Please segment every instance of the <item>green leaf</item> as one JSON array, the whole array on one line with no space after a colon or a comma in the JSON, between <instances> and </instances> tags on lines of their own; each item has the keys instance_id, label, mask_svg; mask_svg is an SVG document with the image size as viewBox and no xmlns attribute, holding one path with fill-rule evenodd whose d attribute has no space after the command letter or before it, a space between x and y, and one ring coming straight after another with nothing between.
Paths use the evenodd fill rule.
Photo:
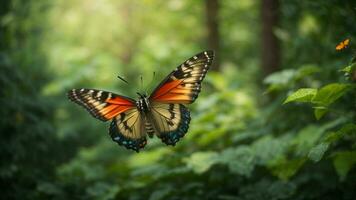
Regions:
<instances>
[{"instance_id":1,"label":"green leaf","mask_svg":"<svg viewBox=\"0 0 356 200\"><path fill-rule=\"evenodd\" d=\"M225 199L226 200L265 200L263 199L273 200L292 199L293 195L297 192L297 188L295 183L278 180L276 181L267 180L266 178L261 178L261 179L255 182L248 184L241 184L237 198L233 198Z\"/></svg>"},{"instance_id":2,"label":"green leaf","mask_svg":"<svg viewBox=\"0 0 356 200\"><path fill-rule=\"evenodd\" d=\"M296 71L292 69L287 69L282 71L276 72L267 76L264 80L263 82L266 84L270 85L272 84L281 85L285 85L292 81L296 73Z\"/></svg>"},{"instance_id":3,"label":"green leaf","mask_svg":"<svg viewBox=\"0 0 356 200\"><path fill-rule=\"evenodd\" d=\"M332 132L327 135L324 140L325 142L329 142L329 143L337 141L343 137L344 135L351 134L356 132L356 124L346 124L339 130L335 132Z\"/></svg>"},{"instance_id":4,"label":"green leaf","mask_svg":"<svg viewBox=\"0 0 356 200\"><path fill-rule=\"evenodd\" d=\"M352 61L352 62L353 63L348 66L340 70L342 72L344 72L344 76L345 76L347 80L351 78L353 80L354 80L354 76L356 71L356 63L353 61L356 61L355 57L356 58L355 56Z\"/></svg>"},{"instance_id":5,"label":"green leaf","mask_svg":"<svg viewBox=\"0 0 356 200\"><path fill-rule=\"evenodd\" d=\"M241 147L227 149L227 150L223 151L219 157L219 163L227 165L230 171L233 173L239 174L248 177L250 176L255 166L255 158L253 150L250 147L246 146L239 146Z\"/></svg>"},{"instance_id":6,"label":"green leaf","mask_svg":"<svg viewBox=\"0 0 356 200\"><path fill-rule=\"evenodd\" d=\"M282 103L285 104L293 101L300 102L310 102L317 92L317 89L309 88L302 88L300 89L299 89L295 92L289 95L285 101Z\"/></svg>"},{"instance_id":7,"label":"green leaf","mask_svg":"<svg viewBox=\"0 0 356 200\"><path fill-rule=\"evenodd\" d=\"M174 192L174 188L170 185L166 185L162 188L158 188L154 191L151 194L149 198L149 200L158 200L165 199L173 190Z\"/></svg>"},{"instance_id":8,"label":"green leaf","mask_svg":"<svg viewBox=\"0 0 356 200\"><path fill-rule=\"evenodd\" d=\"M321 160L324 154L327 150L329 146L329 143L321 143L311 149L308 155L309 158L315 162L317 162Z\"/></svg>"},{"instance_id":9,"label":"green leaf","mask_svg":"<svg viewBox=\"0 0 356 200\"><path fill-rule=\"evenodd\" d=\"M312 100L313 103L319 105L325 106L326 107L333 103L334 102L339 98L345 94L350 88L351 90L351 86L350 84L332 83L333 84L329 84L323 87L319 90L318 91Z\"/></svg>"},{"instance_id":10,"label":"green leaf","mask_svg":"<svg viewBox=\"0 0 356 200\"><path fill-rule=\"evenodd\" d=\"M285 158L280 158L280 159L275 161L272 163L271 163L269 167L273 175L274 175L283 180L287 180L291 177L297 173L297 172L303 165L306 160L305 158L300 158L289 160L288 160Z\"/></svg>"},{"instance_id":11,"label":"green leaf","mask_svg":"<svg viewBox=\"0 0 356 200\"><path fill-rule=\"evenodd\" d=\"M293 143L295 146L295 153L299 156L307 156L307 155L312 148L313 148L320 138L325 131L326 130L322 127L317 126L313 125L310 125L306 127L299 131L298 135L294 138Z\"/></svg>"},{"instance_id":12,"label":"green leaf","mask_svg":"<svg viewBox=\"0 0 356 200\"><path fill-rule=\"evenodd\" d=\"M344 152L339 152L335 154L333 161L334 166L338 175L339 175L340 180L345 180L347 174L350 170L356 163L356 151L342 151Z\"/></svg>"},{"instance_id":13,"label":"green leaf","mask_svg":"<svg viewBox=\"0 0 356 200\"><path fill-rule=\"evenodd\" d=\"M304 65L297 70L297 73L296 78L299 79L300 79L313 74L321 71L320 67L317 66L312 64L308 64Z\"/></svg>"},{"instance_id":14,"label":"green leaf","mask_svg":"<svg viewBox=\"0 0 356 200\"><path fill-rule=\"evenodd\" d=\"M216 163L217 162L218 154L215 152L198 152L193 154L188 158L184 159L184 161L190 169L192 169L195 173L200 174L205 172L210 169L210 167Z\"/></svg>"},{"instance_id":15,"label":"green leaf","mask_svg":"<svg viewBox=\"0 0 356 200\"><path fill-rule=\"evenodd\" d=\"M256 163L260 165L264 165L272 160L276 159L280 157L289 149L291 137L290 138L287 134L285 135L280 137L274 138L270 135L269 135L262 137L255 142L253 143L252 148L254 150L256 159Z\"/></svg>"},{"instance_id":16,"label":"green leaf","mask_svg":"<svg viewBox=\"0 0 356 200\"><path fill-rule=\"evenodd\" d=\"M350 65L346 67L340 70L340 71L348 74L349 73L351 73L352 67L352 65Z\"/></svg>"},{"instance_id":17,"label":"green leaf","mask_svg":"<svg viewBox=\"0 0 356 200\"><path fill-rule=\"evenodd\" d=\"M269 92L281 90L289 87L292 85L295 78L296 72L296 70L290 69L286 69L288 70L284 70L277 72L273 73L266 77L263 81L264 84L268 85L267 93Z\"/></svg>"},{"instance_id":18,"label":"green leaf","mask_svg":"<svg viewBox=\"0 0 356 200\"><path fill-rule=\"evenodd\" d=\"M87 188L86 187L86 192L92 200L93 199L107 200L114 199L115 195L120 191L120 189L118 185L114 185L104 182L96 182L91 186Z\"/></svg>"},{"instance_id":19,"label":"green leaf","mask_svg":"<svg viewBox=\"0 0 356 200\"><path fill-rule=\"evenodd\" d=\"M326 113L327 113L328 109L324 107L314 107L314 115L317 120L321 119Z\"/></svg>"}]
</instances>

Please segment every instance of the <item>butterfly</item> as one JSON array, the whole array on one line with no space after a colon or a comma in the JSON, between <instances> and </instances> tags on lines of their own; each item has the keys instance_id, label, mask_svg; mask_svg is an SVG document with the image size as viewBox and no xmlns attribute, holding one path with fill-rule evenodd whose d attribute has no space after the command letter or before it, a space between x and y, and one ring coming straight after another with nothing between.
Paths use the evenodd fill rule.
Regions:
<instances>
[{"instance_id":1,"label":"butterfly","mask_svg":"<svg viewBox=\"0 0 356 200\"><path fill-rule=\"evenodd\" d=\"M201 83L213 61L214 55L214 51L204 51L190 58L180 65L167 76L153 91L149 96L138 93L138 100L105 91L93 89L71 89L67 94L70 100L82 106L94 117L102 121L112 120L109 129L109 133L113 141L129 149L139 152L140 149L144 148L147 143L146 135L152 138L155 134L161 141L167 145L174 145L185 135L188 130L190 121L190 112L186 106L194 102L198 96L201 89Z\"/></svg>"},{"instance_id":2,"label":"butterfly","mask_svg":"<svg viewBox=\"0 0 356 200\"><path fill-rule=\"evenodd\" d=\"M338 44L335 49L339 51L345 48L347 48L348 44L349 46L350 40L351 39L347 39L343 41Z\"/></svg>"}]
</instances>

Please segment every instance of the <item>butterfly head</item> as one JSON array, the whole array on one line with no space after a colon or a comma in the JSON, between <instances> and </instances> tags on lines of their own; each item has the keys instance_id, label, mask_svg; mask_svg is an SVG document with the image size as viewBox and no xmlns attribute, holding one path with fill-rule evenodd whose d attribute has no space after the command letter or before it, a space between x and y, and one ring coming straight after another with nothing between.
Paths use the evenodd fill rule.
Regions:
<instances>
[{"instance_id":1,"label":"butterfly head","mask_svg":"<svg viewBox=\"0 0 356 200\"><path fill-rule=\"evenodd\" d=\"M140 98L136 101L136 105L139 111L142 112L148 112L150 109L149 101L147 96L148 95L144 93L142 94L138 92L137 93L139 97Z\"/></svg>"}]
</instances>

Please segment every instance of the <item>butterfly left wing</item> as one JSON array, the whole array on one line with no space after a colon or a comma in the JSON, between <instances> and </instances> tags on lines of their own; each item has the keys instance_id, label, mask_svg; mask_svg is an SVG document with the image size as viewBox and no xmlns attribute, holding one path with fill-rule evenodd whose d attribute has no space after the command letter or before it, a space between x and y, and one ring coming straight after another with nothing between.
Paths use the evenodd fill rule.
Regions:
<instances>
[{"instance_id":1,"label":"butterfly left wing","mask_svg":"<svg viewBox=\"0 0 356 200\"><path fill-rule=\"evenodd\" d=\"M69 99L74 102L82 106L94 117L102 121L106 121L111 119L119 114L128 110L136 107L135 102L133 99L115 94L110 92L92 89L71 89L67 94Z\"/></svg>"},{"instance_id":2,"label":"butterfly left wing","mask_svg":"<svg viewBox=\"0 0 356 200\"><path fill-rule=\"evenodd\" d=\"M212 62L214 55L214 51L204 51L192 57L179 66L172 72L157 86L149 97L150 101L156 101L165 103L169 103L188 104L193 103L198 96L201 89L201 83L205 76Z\"/></svg>"},{"instance_id":3,"label":"butterfly left wing","mask_svg":"<svg viewBox=\"0 0 356 200\"><path fill-rule=\"evenodd\" d=\"M143 115L135 108L133 108L121 113L115 117L111 122L109 132L112 139L120 145L124 146L128 149L135 150L137 152L147 144L146 136L145 123L145 119Z\"/></svg>"},{"instance_id":4,"label":"butterfly left wing","mask_svg":"<svg viewBox=\"0 0 356 200\"><path fill-rule=\"evenodd\" d=\"M104 121L112 120L109 131L110 135L114 141L121 145L125 146L126 148L138 151L146 145L146 133L144 129L144 122L145 120L142 116L138 111L134 100L127 97L122 96L109 92L99 90L89 89L73 89L68 92L69 99L78 104L82 106L94 117Z\"/></svg>"}]
</instances>

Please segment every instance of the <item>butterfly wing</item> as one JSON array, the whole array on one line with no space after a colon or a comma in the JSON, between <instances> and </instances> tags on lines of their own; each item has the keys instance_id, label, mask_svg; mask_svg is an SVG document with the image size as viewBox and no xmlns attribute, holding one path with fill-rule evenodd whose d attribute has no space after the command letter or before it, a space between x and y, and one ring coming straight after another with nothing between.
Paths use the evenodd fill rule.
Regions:
<instances>
[{"instance_id":1,"label":"butterfly wing","mask_svg":"<svg viewBox=\"0 0 356 200\"><path fill-rule=\"evenodd\" d=\"M204 51L192 57L179 66L164 79L155 89L150 96L149 99L151 103L150 121L154 125L156 134L162 141L168 145L174 145L178 142L180 138L184 136L189 127L190 117L190 111L182 104L188 104L193 103L198 96L201 89L201 83L205 76L212 62L214 55L213 51Z\"/></svg>"},{"instance_id":2,"label":"butterfly wing","mask_svg":"<svg viewBox=\"0 0 356 200\"><path fill-rule=\"evenodd\" d=\"M346 39L343 43L344 43L345 47L349 45L350 41L350 39Z\"/></svg>"},{"instance_id":3,"label":"butterfly wing","mask_svg":"<svg viewBox=\"0 0 356 200\"><path fill-rule=\"evenodd\" d=\"M138 108L133 108L121 113L115 117L111 123L110 127L109 132L113 140L119 144L124 146L128 149L135 150L137 152L146 145L147 142L146 137L146 133L144 125L145 123L145 119L143 115L136 109Z\"/></svg>"},{"instance_id":4,"label":"butterfly wing","mask_svg":"<svg viewBox=\"0 0 356 200\"><path fill-rule=\"evenodd\" d=\"M91 89L73 89L68 92L69 99L78 104L82 106L94 117L99 119L103 121L107 121L113 119L110 126L109 132L113 140L119 144L124 146L129 149L134 149L132 150L138 151L146 145L146 135L143 124L144 124L144 119L138 111L134 100L130 98L104 91Z\"/></svg>"},{"instance_id":5,"label":"butterfly wing","mask_svg":"<svg viewBox=\"0 0 356 200\"><path fill-rule=\"evenodd\" d=\"M133 99L108 92L99 90L89 89L71 89L67 94L69 99L74 102L82 106L94 117L100 120L105 121L109 120L121 113L136 107L135 102Z\"/></svg>"},{"instance_id":6,"label":"butterfly wing","mask_svg":"<svg viewBox=\"0 0 356 200\"><path fill-rule=\"evenodd\" d=\"M156 101L160 102L169 103L188 104L193 103L198 96L201 89L201 83L205 76L212 62L214 55L213 51L204 51L192 57L183 63L179 66L172 72L157 86L149 97L150 101Z\"/></svg>"},{"instance_id":7,"label":"butterfly wing","mask_svg":"<svg viewBox=\"0 0 356 200\"><path fill-rule=\"evenodd\" d=\"M337 50L341 50L345 47L344 46L343 42L342 42L338 44L335 49Z\"/></svg>"},{"instance_id":8,"label":"butterfly wing","mask_svg":"<svg viewBox=\"0 0 356 200\"><path fill-rule=\"evenodd\" d=\"M154 125L156 134L165 144L170 145L175 145L175 143L179 141L180 138L184 136L188 129L190 120L190 115L189 111L184 105L180 104L153 102L151 106L151 110L150 115L151 123Z\"/></svg>"}]
</instances>

